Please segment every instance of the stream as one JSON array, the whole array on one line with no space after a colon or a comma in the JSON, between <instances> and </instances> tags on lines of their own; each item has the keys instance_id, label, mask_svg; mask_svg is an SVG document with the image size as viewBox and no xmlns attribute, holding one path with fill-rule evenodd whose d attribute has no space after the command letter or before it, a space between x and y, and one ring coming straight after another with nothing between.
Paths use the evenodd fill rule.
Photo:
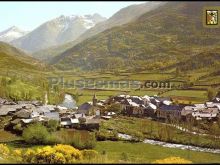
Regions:
<instances>
[{"instance_id":1,"label":"stream","mask_svg":"<svg viewBox=\"0 0 220 165\"><path fill-rule=\"evenodd\" d=\"M169 143L155 140L149 139L144 139L143 143L155 145L157 145L169 148L175 148L185 150L199 151L201 152L218 153L220 153L220 149L216 149L206 148L200 147L189 145L179 144L173 143ZM126 134L118 133L118 137L119 137L126 140L131 140L132 138L132 136Z\"/></svg>"},{"instance_id":2,"label":"stream","mask_svg":"<svg viewBox=\"0 0 220 165\"><path fill-rule=\"evenodd\" d=\"M77 108L76 102L71 95L67 94L65 94L64 100L59 106L65 107L69 109L73 109Z\"/></svg>"}]
</instances>

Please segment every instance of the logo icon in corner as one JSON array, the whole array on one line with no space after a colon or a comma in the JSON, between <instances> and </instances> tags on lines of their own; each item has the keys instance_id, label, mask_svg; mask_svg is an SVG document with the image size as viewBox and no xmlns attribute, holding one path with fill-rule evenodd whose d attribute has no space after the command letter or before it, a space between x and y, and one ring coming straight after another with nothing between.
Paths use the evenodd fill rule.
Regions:
<instances>
[{"instance_id":1,"label":"logo icon in corner","mask_svg":"<svg viewBox=\"0 0 220 165\"><path fill-rule=\"evenodd\" d=\"M219 28L220 26L219 18L220 10L220 6L210 6L208 7L209 6L203 8L203 26L207 28Z\"/></svg>"},{"instance_id":2,"label":"logo icon in corner","mask_svg":"<svg viewBox=\"0 0 220 165\"><path fill-rule=\"evenodd\" d=\"M218 25L218 10L206 10L206 25Z\"/></svg>"}]
</instances>

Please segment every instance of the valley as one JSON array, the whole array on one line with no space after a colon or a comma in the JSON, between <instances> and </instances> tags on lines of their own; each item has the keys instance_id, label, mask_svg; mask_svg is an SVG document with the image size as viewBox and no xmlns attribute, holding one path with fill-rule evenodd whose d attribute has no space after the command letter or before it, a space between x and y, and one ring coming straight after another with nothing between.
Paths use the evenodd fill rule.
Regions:
<instances>
[{"instance_id":1,"label":"valley","mask_svg":"<svg viewBox=\"0 0 220 165\"><path fill-rule=\"evenodd\" d=\"M211 6L220 6L220 2L147 2L142 4L131 5L121 9L108 18L98 14L60 16L45 22L31 31L24 31L14 26L0 33L0 163L110 163L158 163L162 162L175 163L219 163L220 133L220 49L219 28L207 28L203 26L202 15L204 7Z\"/></svg>"}]
</instances>

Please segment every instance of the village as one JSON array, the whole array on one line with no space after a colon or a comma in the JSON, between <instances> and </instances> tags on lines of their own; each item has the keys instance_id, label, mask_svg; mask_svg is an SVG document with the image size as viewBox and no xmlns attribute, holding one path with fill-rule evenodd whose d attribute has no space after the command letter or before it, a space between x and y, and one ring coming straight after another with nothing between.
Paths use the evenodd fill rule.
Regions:
<instances>
[{"instance_id":1,"label":"village","mask_svg":"<svg viewBox=\"0 0 220 165\"><path fill-rule=\"evenodd\" d=\"M94 93L92 101L84 103L78 107L65 106L61 105L50 105L44 104L39 101L21 101L15 102L0 98L0 117L3 121L5 117L9 118L7 123L4 123L3 127L7 129L12 130L18 126L25 127L29 124L35 122L39 122L46 123L51 120L55 120L59 123L60 127L66 128L70 128L92 130L98 130L100 125L100 121L109 120L118 115L122 115L142 118L146 117L163 122L164 121L171 121L173 120L186 122L191 119L196 120L200 120L217 121L220 117L220 98L216 97L211 101L199 104L179 104L173 103L172 99L167 97L151 96L146 95L142 97L137 96L123 95L112 96L105 100L99 100Z\"/></svg>"}]
</instances>

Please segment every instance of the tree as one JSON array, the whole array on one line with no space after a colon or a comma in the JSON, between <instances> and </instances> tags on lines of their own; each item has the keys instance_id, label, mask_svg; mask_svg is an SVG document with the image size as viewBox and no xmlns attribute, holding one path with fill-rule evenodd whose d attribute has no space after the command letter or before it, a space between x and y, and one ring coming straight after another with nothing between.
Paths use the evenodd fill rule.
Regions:
<instances>
[{"instance_id":1,"label":"tree","mask_svg":"<svg viewBox=\"0 0 220 165\"><path fill-rule=\"evenodd\" d=\"M40 123L35 123L28 126L28 127L24 129L22 136L25 141L26 142L30 144L45 144L50 136L49 132L48 132L47 128Z\"/></svg>"},{"instance_id":2,"label":"tree","mask_svg":"<svg viewBox=\"0 0 220 165\"><path fill-rule=\"evenodd\" d=\"M77 91L76 94L73 96L75 101L78 102L79 100L80 95L79 94Z\"/></svg>"},{"instance_id":3,"label":"tree","mask_svg":"<svg viewBox=\"0 0 220 165\"><path fill-rule=\"evenodd\" d=\"M6 77L2 77L1 82L1 86L6 87L7 83L7 81Z\"/></svg>"},{"instance_id":4,"label":"tree","mask_svg":"<svg viewBox=\"0 0 220 165\"><path fill-rule=\"evenodd\" d=\"M208 87L207 96L209 100L211 100L215 97L216 91L215 93L215 89L210 87L209 89Z\"/></svg>"},{"instance_id":5,"label":"tree","mask_svg":"<svg viewBox=\"0 0 220 165\"><path fill-rule=\"evenodd\" d=\"M47 128L49 132L54 132L58 129L59 125L59 122L56 120L49 120L47 124Z\"/></svg>"},{"instance_id":6,"label":"tree","mask_svg":"<svg viewBox=\"0 0 220 165\"><path fill-rule=\"evenodd\" d=\"M211 127L210 128L210 132L213 136L214 134L214 142L216 143L218 141L218 137L220 134L220 129L218 123L212 123Z\"/></svg>"},{"instance_id":7,"label":"tree","mask_svg":"<svg viewBox=\"0 0 220 165\"><path fill-rule=\"evenodd\" d=\"M109 105L106 109L106 111L110 112L121 113L122 109L121 105L116 103L114 104Z\"/></svg>"}]
</instances>

